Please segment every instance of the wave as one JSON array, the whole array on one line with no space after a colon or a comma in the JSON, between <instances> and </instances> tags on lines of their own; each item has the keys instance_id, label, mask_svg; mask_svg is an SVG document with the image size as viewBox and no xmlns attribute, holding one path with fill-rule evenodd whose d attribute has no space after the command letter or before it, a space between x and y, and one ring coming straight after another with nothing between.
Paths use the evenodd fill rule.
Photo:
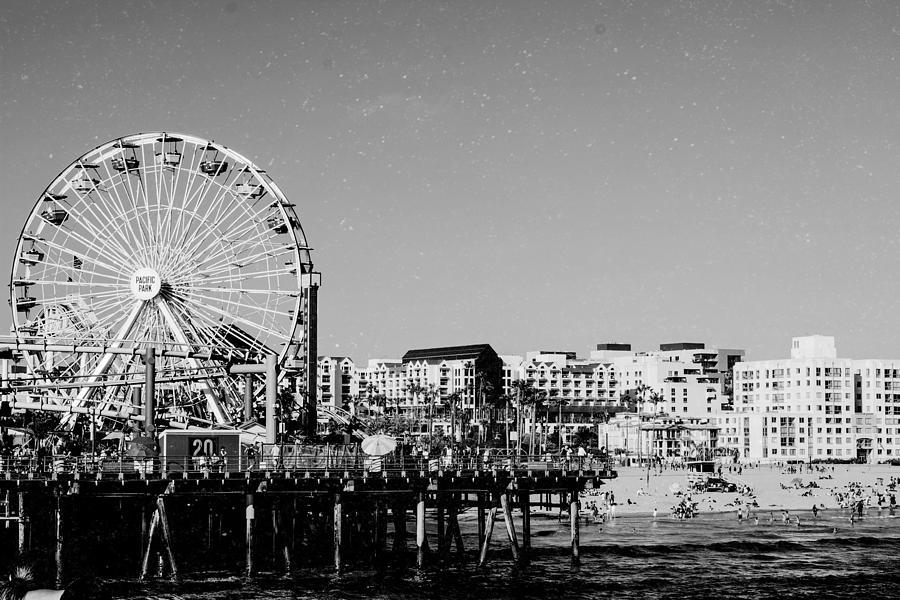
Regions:
<instances>
[{"instance_id":1,"label":"wave","mask_svg":"<svg viewBox=\"0 0 900 600\"><path fill-rule=\"evenodd\" d=\"M620 544L600 545L581 548L583 554L609 555L634 558L640 558L675 554L684 555L701 552L710 553L747 555L765 560L774 559L773 554L780 555L792 553L805 553L821 551L822 547L861 548L884 547L894 546L900 551L900 537L892 536L876 537L864 536L855 538L845 537L822 538L810 540L794 541L780 539L776 540L734 540L706 543L644 544ZM541 549L553 554L563 554L569 551L565 548Z\"/></svg>"}]
</instances>

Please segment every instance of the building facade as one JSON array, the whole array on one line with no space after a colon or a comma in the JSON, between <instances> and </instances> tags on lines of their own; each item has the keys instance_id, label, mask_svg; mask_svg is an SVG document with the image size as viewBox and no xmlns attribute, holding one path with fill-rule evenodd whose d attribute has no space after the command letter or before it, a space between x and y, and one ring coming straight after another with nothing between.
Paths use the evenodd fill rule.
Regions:
<instances>
[{"instance_id":1,"label":"building facade","mask_svg":"<svg viewBox=\"0 0 900 600\"><path fill-rule=\"evenodd\" d=\"M878 462L900 457L900 360L857 360L838 357L833 337L816 335L793 338L790 359L742 362L734 367L735 403L733 415L720 415L720 423L724 431L724 443L735 447L745 459L771 461L854 460Z\"/></svg>"}]
</instances>

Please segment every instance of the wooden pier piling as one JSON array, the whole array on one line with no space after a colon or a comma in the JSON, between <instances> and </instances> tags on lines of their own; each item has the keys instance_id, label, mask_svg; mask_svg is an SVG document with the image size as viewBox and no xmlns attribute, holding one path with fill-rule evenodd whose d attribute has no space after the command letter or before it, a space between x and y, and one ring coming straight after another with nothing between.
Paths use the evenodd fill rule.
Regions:
<instances>
[{"instance_id":1,"label":"wooden pier piling","mask_svg":"<svg viewBox=\"0 0 900 600\"><path fill-rule=\"evenodd\" d=\"M64 576L65 540L65 526L63 504L63 496L59 493L56 497L55 520L55 551L54 555L55 561L55 579L56 587L62 589L65 584Z\"/></svg>"},{"instance_id":2,"label":"wooden pier piling","mask_svg":"<svg viewBox=\"0 0 900 600\"><path fill-rule=\"evenodd\" d=\"M521 491L519 494L520 503L520 508L522 516L522 553L521 558L523 562L529 561L529 555L531 548L531 522L530 518L531 506L531 496L530 491Z\"/></svg>"},{"instance_id":3,"label":"wooden pier piling","mask_svg":"<svg viewBox=\"0 0 900 600\"><path fill-rule=\"evenodd\" d=\"M424 492L419 492L416 508L416 535L417 557L417 567L420 569L424 568L427 549L426 545L427 543L425 525L425 514L426 504Z\"/></svg>"},{"instance_id":4,"label":"wooden pier piling","mask_svg":"<svg viewBox=\"0 0 900 600\"><path fill-rule=\"evenodd\" d=\"M572 562L577 565L580 559L580 550L579 545L580 541L579 520L579 502L577 494L573 494L570 503L570 517L571 539Z\"/></svg>"},{"instance_id":5,"label":"wooden pier piling","mask_svg":"<svg viewBox=\"0 0 900 600\"><path fill-rule=\"evenodd\" d=\"M504 518L507 534L514 563L519 565L520 557L519 546L509 503L508 495L508 491L503 491L500 496L500 500Z\"/></svg>"},{"instance_id":6,"label":"wooden pier piling","mask_svg":"<svg viewBox=\"0 0 900 600\"><path fill-rule=\"evenodd\" d=\"M254 572L253 557L255 512L254 501L254 493L247 493L245 498L246 502L245 511L245 576L248 578L252 577Z\"/></svg>"},{"instance_id":7,"label":"wooden pier piling","mask_svg":"<svg viewBox=\"0 0 900 600\"><path fill-rule=\"evenodd\" d=\"M476 492L476 499L477 521L477 528L478 542L479 546L483 543L485 535L485 492Z\"/></svg>"},{"instance_id":8,"label":"wooden pier piling","mask_svg":"<svg viewBox=\"0 0 900 600\"><path fill-rule=\"evenodd\" d=\"M488 550L494 527L494 522L496 517L497 509L496 505L492 505L489 511L484 538L482 542L478 565L480 568L486 565Z\"/></svg>"},{"instance_id":9,"label":"wooden pier piling","mask_svg":"<svg viewBox=\"0 0 900 600\"><path fill-rule=\"evenodd\" d=\"M166 509L164 498L162 495L157 498L157 512L159 515L160 528L171 574L172 580L178 580L179 576L174 551L174 540Z\"/></svg>"},{"instance_id":10,"label":"wooden pier piling","mask_svg":"<svg viewBox=\"0 0 900 600\"><path fill-rule=\"evenodd\" d=\"M340 572L343 566L342 562L343 526L343 510L340 492L336 492L334 496L334 521L333 525L334 565L335 571Z\"/></svg>"},{"instance_id":11,"label":"wooden pier piling","mask_svg":"<svg viewBox=\"0 0 900 600\"><path fill-rule=\"evenodd\" d=\"M28 516L26 512L25 496L24 492L20 491L18 493L18 537L17 544L18 556L21 557L25 554L28 549L27 539L28 531L27 525L28 523Z\"/></svg>"}]
</instances>

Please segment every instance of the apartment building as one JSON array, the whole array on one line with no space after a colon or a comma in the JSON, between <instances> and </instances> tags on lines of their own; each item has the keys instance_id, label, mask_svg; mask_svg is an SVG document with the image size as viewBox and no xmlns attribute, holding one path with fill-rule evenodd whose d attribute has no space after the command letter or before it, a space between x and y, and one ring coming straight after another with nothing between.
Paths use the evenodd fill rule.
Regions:
<instances>
[{"instance_id":1,"label":"apartment building","mask_svg":"<svg viewBox=\"0 0 900 600\"><path fill-rule=\"evenodd\" d=\"M386 407L399 407L402 403L405 395L404 372L402 360L398 359L369 359L366 367L357 369L358 377L359 396L372 407L382 410Z\"/></svg>"},{"instance_id":2,"label":"apartment building","mask_svg":"<svg viewBox=\"0 0 900 600\"><path fill-rule=\"evenodd\" d=\"M355 400L358 393L358 385L355 364L351 358L339 356L318 356L317 361L317 398L320 403L343 408L347 407Z\"/></svg>"},{"instance_id":3,"label":"apartment building","mask_svg":"<svg viewBox=\"0 0 900 600\"><path fill-rule=\"evenodd\" d=\"M620 384L618 396L634 402L641 413L667 414L684 418L707 417L729 409L732 399L732 366L742 360L745 351L740 349L706 348L705 343L680 342L661 344L658 352L632 352L630 344L599 344L597 350L591 352L591 360L608 361L610 370L616 374Z\"/></svg>"},{"instance_id":4,"label":"apartment building","mask_svg":"<svg viewBox=\"0 0 900 600\"><path fill-rule=\"evenodd\" d=\"M900 360L857 360L837 357L834 337L814 335L793 338L790 359L741 362L734 367L734 415L722 416L720 423L725 431L723 443L735 445L743 457L771 461L807 461L819 459L854 459L877 462L900 457Z\"/></svg>"}]
</instances>

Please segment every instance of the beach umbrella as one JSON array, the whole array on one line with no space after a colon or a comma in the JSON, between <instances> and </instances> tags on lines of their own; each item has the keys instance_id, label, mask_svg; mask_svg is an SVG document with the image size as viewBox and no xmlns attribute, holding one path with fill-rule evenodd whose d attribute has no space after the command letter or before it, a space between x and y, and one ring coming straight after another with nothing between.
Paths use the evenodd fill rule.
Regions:
<instances>
[{"instance_id":1,"label":"beach umbrella","mask_svg":"<svg viewBox=\"0 0 900 600\"><path fill-rule=\"evenodd\" d=\"M109 433L102 438L101 441L120 440L124 438L125 434L119 431L115 431Z\"/></svg>"},{"instance_id":2,"label":"beach umbrella","mask_svg":"<svg viewBox=\"0 0 900 600\"><path fill-rule=\"evenodd\" d=\"M393 437L385 435L378 434L371 435L362 440L361 445L363 452L371 456L383 456L390 453L396 448L397 442Z\"/></svg>"},{"instance_id":3,"label":"beach umbrella","mask_svg":"<svg viewBox=\"0 0 900 600\"><path fill-rule=\"evenodd\" d=\"M799 486L803 484L802 478L796 477L790 481L790 485L795 486Z\"/></svg>"}]
</instances>

